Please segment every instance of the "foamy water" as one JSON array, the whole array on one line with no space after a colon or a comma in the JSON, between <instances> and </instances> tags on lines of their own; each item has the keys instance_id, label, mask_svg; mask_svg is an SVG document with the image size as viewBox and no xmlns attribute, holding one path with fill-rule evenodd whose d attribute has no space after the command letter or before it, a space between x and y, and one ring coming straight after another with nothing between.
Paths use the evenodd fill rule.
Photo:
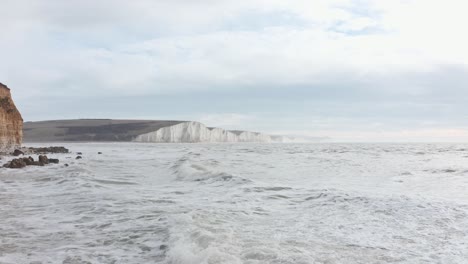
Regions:
<instances>
[{"instance_id":1,"label":"foamy water","mask_svg":"<svg viewBox=\"0 0 468 264\"><path fill-rule=\"evenodd\" d=\"M84 158L76 161L71 154L48 155L60 159L62 164L43 167L28 167L22 170L0 169L0 263L182 263L459 263L468 263L468 145L458 144L190 144L128 144L64 144L74 152L82 152Z\"/></svg>"}]
</instances>

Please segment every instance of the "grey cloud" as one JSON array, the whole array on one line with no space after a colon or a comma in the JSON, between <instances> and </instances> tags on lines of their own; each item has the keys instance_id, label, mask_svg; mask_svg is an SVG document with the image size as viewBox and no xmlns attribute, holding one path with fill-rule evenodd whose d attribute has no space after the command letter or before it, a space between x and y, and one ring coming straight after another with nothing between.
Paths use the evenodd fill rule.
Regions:
<instances>
[{"instance_id":1,"label":"grey cloud","mask_svg":"<svg viewBox=\"0 0 468 264\"><path fill-rule=\"evenodd\" d=\"M233 1L127 1L119 0L89 1L29 1L19 0L0 3L0 8L10 11L0 18L0 57L5 63L0 64L0 80L13 88L13 95L27 120L92 117L126 118L139 117L195 119L215 113L257 117L254 122L250 118L240 119L246 129L274 131L277 125L302 130L326 129L330 130L363 129L380 129L442 127L464 127L468 110L463 100L468 96L466 66L462 57L451 57L445 61L437 60L446 53L428 44L428 49L420 51L419 43L403 43L398 34L383 28L385 16L376 12L369 2L361 2L366 8L361 8L357 1L346 1L345 6L332 6L316 14L307 1ZM366 21L361 25L357 19L370 17L371 33ZM332 26L340 26L341 33L333 30ZM440 52L435 57L429 51ZM352 28L359 29L356 35Z\"/></svg>"}]
</instances>

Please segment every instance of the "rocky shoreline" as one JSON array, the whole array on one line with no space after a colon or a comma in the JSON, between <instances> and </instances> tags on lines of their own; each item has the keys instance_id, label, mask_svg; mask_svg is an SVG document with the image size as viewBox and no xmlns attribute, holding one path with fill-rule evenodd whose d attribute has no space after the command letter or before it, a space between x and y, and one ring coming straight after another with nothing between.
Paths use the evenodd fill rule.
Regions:
<instances>
[{"instance_id":1,"label":"rocky shoreline","mask_svg":"<svg viewBox=\"0 0 468 264\"><path fill-rule=\"evenodd\" d=\"M16 149L11 153L5 155L8 156L16 156L14 157L29 155L39 155L37 162L32 156L15 158L8 162L2 165L3 168L7 168L16 169L23 168L27 166L44 166L48 164L59 164L59 159L50 158L44 154L66 154L71 152L65 147L54 146L52 147L38 147L40 148L28 147L30 148L24 147ZM66 167L69 164L65 164Z\"/></svg>"}]
</instances>

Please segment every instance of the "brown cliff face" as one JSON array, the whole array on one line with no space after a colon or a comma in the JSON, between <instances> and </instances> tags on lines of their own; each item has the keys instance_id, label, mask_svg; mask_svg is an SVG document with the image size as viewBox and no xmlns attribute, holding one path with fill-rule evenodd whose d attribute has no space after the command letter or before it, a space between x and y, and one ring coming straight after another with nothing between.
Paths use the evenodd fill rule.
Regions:
<instances>
[{"instance_id":1,"label":"brown cliff face","mask_svg":"<svg viewBox=\"0 0 468 264\"><path fill-rule=\"evenodd\" d=\"M21 115L14 103L11 96L10 89L6 86L0 83L0 152L8 152L17 147L21 146L23 134L22 132L23 124L23 120Z\"/></svg>"}]
</instances>

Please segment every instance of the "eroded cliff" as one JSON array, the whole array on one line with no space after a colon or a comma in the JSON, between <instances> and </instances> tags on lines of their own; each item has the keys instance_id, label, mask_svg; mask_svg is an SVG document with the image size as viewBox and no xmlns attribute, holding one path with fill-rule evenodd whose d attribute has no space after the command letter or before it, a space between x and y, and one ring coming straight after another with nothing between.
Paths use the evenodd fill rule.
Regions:
<instances>
[{"instance_id":1,"label":"eroded cliff","mask_svg":"<svg viewBox=\"0 0 468 264\"><path fill-rule=\"evenodd\" d=\"M22 142L22 138L23 134L22 130L23 128L23 121L22 117L20 113L16 107L11 96L10 89L6 86L0 83L0 152L8 152L15 148L20 146Z\"/></svg>"}]
</instances>

